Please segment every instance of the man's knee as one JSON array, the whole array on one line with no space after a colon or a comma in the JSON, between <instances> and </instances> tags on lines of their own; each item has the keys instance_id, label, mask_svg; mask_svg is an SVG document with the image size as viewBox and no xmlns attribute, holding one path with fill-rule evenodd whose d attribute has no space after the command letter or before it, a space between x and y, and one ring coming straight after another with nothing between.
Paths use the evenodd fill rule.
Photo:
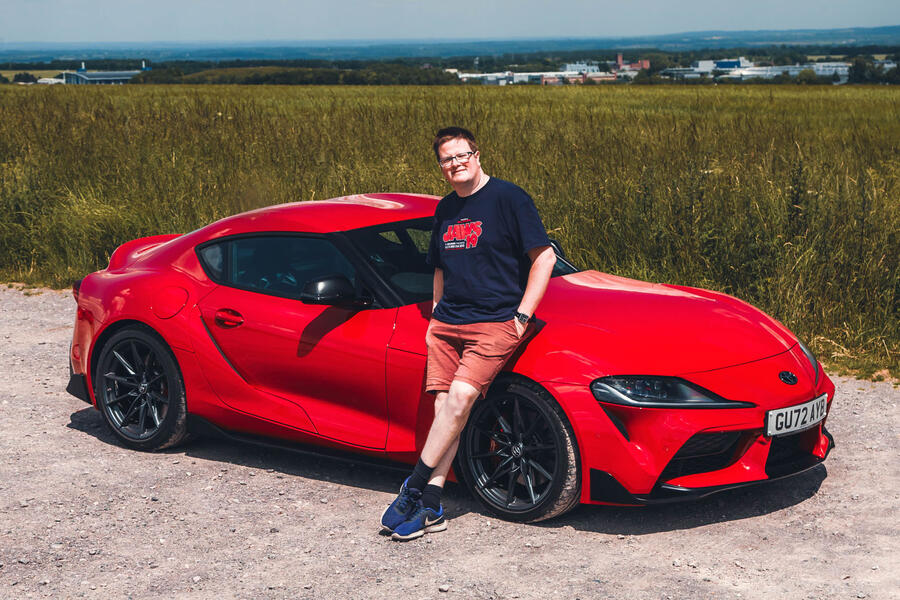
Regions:
<instances>
[{"instance_id":1,"label":"man's knee","mask_svg":"<svg viewBox=\"0 0 900 600\"><path fill-rule=\"evenodd\" d=\"M454 418L459 419L463 419L467 417L473 404L480 394L479 390L467 382L457 380L452 383L448 394L445 400L446 404Z\"/></svg>"}]
</instances>

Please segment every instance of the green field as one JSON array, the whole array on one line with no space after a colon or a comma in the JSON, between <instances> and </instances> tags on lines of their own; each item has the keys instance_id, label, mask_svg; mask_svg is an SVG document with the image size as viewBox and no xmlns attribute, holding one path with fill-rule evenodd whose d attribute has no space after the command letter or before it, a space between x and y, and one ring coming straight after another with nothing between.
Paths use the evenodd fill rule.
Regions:
<instances>
[{"instance_id":1,"label":"green field","mask_svg":"<svg viewBox=\"0 0 900 600\"><path fill-rule=\"evenodd\" d=\"M0 279L60 286L104 265L117 244L141 235L191 230L220 217L267 204L324 198L359 192L396 191L447 193L429 146L434 130L448 124L466 124L480 137L487 172L517 182L533 195L547 226L577 264L626 276L714 288L736 295L775 315L805 339L827 364L867 375L887 367L897 377L900 352L900 91L885 87L674 87L596 86L587 88L155 86L25 88L0 86Z\"/></svg>"}]
</instances>

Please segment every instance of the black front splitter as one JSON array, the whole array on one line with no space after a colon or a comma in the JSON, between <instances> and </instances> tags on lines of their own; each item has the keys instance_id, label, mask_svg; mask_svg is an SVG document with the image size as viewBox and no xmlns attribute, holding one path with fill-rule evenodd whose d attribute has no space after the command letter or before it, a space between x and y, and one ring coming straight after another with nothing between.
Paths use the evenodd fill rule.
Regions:
<instances>
[{"instance_id":1,"label":"black front splitter","mask_svg":"<svg viewBox=\"0 0 900 600\"><path fill-rule=\"evenodd\" d=\"M823 463L835 445L833 437L823 426L823 433L830 441L824 457L820 458L813 455L790 471L780 473L767 479L698 488L688 488L667 484L659 484L647 495L636 495L629 492L609 473L594 469L590 471L591 500L622 505L656 505L695 500L725 491L776 481L801 474Z\"/></svg>"}]
</instances>

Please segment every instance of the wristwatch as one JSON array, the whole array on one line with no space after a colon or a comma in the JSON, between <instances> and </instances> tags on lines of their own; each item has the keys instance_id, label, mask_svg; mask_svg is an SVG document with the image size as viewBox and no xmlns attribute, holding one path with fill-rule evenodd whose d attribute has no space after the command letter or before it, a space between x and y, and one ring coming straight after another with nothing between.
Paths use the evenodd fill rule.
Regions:
<instances>
[{"instance_id":1,"label":"wristwatch","mask_svg":"<svg viewBox=\"0 0 900 600\"><path fill-rule=\"evenodd\" d=\"M519 312L515 312L515 319L519 321L520 323L524 325L528 323L531 318L532 317L524 313Z\"/></svg>"}]
</instances>

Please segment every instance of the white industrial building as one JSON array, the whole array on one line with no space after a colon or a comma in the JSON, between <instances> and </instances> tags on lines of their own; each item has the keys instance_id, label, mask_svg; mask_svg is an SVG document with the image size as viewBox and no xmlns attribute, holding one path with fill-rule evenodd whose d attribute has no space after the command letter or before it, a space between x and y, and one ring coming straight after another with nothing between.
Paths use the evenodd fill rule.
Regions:
<instances>
[{"instance_id":1,"label":"white industrial building","mask_svg":"<svg viewBox=\"0 0 900 600\"><path fill-rule=\"evenodd\" d=\"M780 75L785 74L795 78L803 71L812 70L818 77L833 77L836 73L840 82L846 82L849 75L850 64L843 62L822 62L818 63L812 63L777 66L753 66L735 69L724 75L723 78L741 80L757 78L764 79L772 79Z\"/></svg>"},{"instance_id":2,"label":"white industrial building","mask_svg":"<svg viewBox=\"0 0 900 600\"><path fill-rule=\"evenodd\" d=\"M563 66L562 71L573 71L579 73L596 73L600 72L598 63L591 61L584 61L586 62L567 63Z\"/></svg>"},{"instance_id":3,"label":"white industrial building","mask_svg":"<svg viewBox=\"0 0 900 600\"><path fill-rule=\"evenodd\" d=\"M457 72L459 79L465 82L470 81L480 81L486 85L503 85L525 83L541 83L547 79L572 78L580 78L582 74L577 71L569 70L564 71L540 72L512 72L512 71L489 73L467 73Z\"/></svg>"}]
</instances>

